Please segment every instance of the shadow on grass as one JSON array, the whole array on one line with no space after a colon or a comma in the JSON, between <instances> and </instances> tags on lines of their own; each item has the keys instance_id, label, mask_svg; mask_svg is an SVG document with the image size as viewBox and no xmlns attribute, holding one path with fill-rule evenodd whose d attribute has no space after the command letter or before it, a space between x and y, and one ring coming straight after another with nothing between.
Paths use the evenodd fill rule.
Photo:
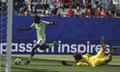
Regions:
<instances>
[{"instance_id":1,"label":"shadow on grass","mask_svg":"<svg viewBox=\"0 0 120 72\"><path fill-rule=\"evenodd\" d=\"M58 62L61 64L61 62L64 60L60 60L48 59L37 58L33 58L32 61L33 62L45 62L43 63L47 62L50 63L55 62L53 63ZM24 61L28 60L28 58L24 57L22 57L23 62ZM72 61L68 61L66 62L75 63ZM15 56L11 58L13 58L14 59L18 57ZM56 67L56 64L55 65Z\"/></svg>"},{"instance_id":2,"label":"shadow on grass","mask_svg":"<svg viewBox=\"0 0 120 72\"><path fill-rule=\"evenodd\" d=\"M120 67L120 65L109 65L111 64L107 65L107 66L116 67Z\"/></svg>"},{"instance_id":3,"label":"shadow on grass","mask_svg":"<svg viewBox=\"0 0 120 72\"><path fill-rule=\"evenodd\" d=\"M15 70L14 72L59 72L57 71L52 71L45 69L32 69L28 68L30 69L26 68L16 67L11 67L18 70L17 71Z\"/></svg>"}]
</instances>

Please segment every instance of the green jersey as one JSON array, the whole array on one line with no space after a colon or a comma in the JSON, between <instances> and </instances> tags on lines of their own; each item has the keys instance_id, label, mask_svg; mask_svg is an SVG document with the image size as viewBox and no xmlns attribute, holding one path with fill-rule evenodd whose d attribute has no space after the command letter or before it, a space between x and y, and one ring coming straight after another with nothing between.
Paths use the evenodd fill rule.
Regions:
<instances>
[{"instance_id":1,"label":"green jersey","mask_svg":"<svg viewBox=\"0 0 120 72\"><path fill-rule=\"evenodd\" d=\"M39 23L33 23L31 26L31 27L36 29L37 39L39 40L43 39L42 40L46 38L45 30L46 28L46 24L48 24L50 23L46 21L42 21Z\"/></svg>"}]
</instances>

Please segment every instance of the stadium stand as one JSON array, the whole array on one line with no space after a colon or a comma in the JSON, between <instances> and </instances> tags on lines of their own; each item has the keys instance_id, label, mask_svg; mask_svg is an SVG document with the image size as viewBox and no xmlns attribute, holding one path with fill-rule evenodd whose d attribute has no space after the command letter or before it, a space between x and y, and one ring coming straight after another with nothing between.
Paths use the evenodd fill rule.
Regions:
<instances>
[{"instance_id":1,"label":"stadium stand","mask_svg":"<svg viewBox=\"0 0 120 72\"><path fill-rule=\"evenodd\" d=\"M13 4L14 11L13 11L15 16L33 16L37 14L37 15L42 16L54 16L71 17L81 17L94 18L109 17L113 17L117 18L120 17L120 0L14 0L14 6ZM1 4L0 9L5 11L6 4L5 1L7 0L1 0L0 2Z\"/></svg>"}]
</instances>

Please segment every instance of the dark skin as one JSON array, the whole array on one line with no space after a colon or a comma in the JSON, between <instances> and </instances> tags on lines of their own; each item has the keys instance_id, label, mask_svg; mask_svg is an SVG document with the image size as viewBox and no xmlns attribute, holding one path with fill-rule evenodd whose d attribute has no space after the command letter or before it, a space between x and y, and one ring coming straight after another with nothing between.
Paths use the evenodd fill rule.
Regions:
<instances>
[{"instance_id":1,"label":"dark skin","mask_svg":"<svg viewBox=\"0 0 120 72\"><path fill-rule=\"evenodd\" d=\"M35 52L36 49L40 47L43 51L44 50L48 48L49 46L46 44L41 45L37 44L35 44L32 49L31 56L34 56ZM35 24L39 24L40 22L40 17L39 16L35 16L33 17L34 21ZM26 27L28 28L24 28L20 29L22 28L17 28L17 31L27 31L32 30L32 27ZM52 21L48 24L51 25L55 24L55 21Z\"/></svg>"},{"instance_id":2,"label":"dark skin","mask_svg":"<svg viewBox=\"0 0 120 72\"><path fill-rule=\"evenodd\" d=\"M76 63L81 59L82 59L82 55L79 53L77 52L73 54L73 57Z\"/></svg>"},{"instance_id":3,"label":"dark skin","mask_svg":"<svg viewBox=\"0 0 120 72\"><path fill-rule=\"evenodd\" d=\"M17 28L17 31L28 31L33 29L30 27L26 27L28 28L24 28L20 29L22 28ZM38 16L34 16L34 23L39 24L40 22L40 17ZM54 20L50 22L49 25L51 25L55 24L55 21Z\"/></svg>"}]
</instances>

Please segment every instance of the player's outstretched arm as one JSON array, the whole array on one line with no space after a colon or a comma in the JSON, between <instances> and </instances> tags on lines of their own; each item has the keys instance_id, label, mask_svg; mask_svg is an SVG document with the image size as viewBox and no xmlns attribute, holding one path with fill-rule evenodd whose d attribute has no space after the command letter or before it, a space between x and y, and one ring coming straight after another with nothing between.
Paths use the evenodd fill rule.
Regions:
<instances>
[{"instance_id":1,"label":"player's outstretched arm","mask_svg":"<svg viewBox=\"0 0 120 72\"><path fill-rule=\"evenodd\" d=\"M17 31L28 31L32 29L32 27L27 27L29 28L17 28Z\"/></svg>"},{"instance_id":2,"label":"player's outstretched arm","mask_svg":"<svg viewBox=\"0 0 120 72\"><path fill-rule=\"evenodd\" d=\"M51 25L55 24L55 21L53 19L50 23Z\"/></svg>"},{"instance_id":3,"label":"player's outstretched arm","mask_svg":"<svg viewBox=\"0 0 120 72\"><path fill-rule=\"evenodd\" d=\"M50 21L40 20L44 23L50 25L54 25L55 23L55 21L53 20L49 22Z\"/></svg>"}]
</instances>

